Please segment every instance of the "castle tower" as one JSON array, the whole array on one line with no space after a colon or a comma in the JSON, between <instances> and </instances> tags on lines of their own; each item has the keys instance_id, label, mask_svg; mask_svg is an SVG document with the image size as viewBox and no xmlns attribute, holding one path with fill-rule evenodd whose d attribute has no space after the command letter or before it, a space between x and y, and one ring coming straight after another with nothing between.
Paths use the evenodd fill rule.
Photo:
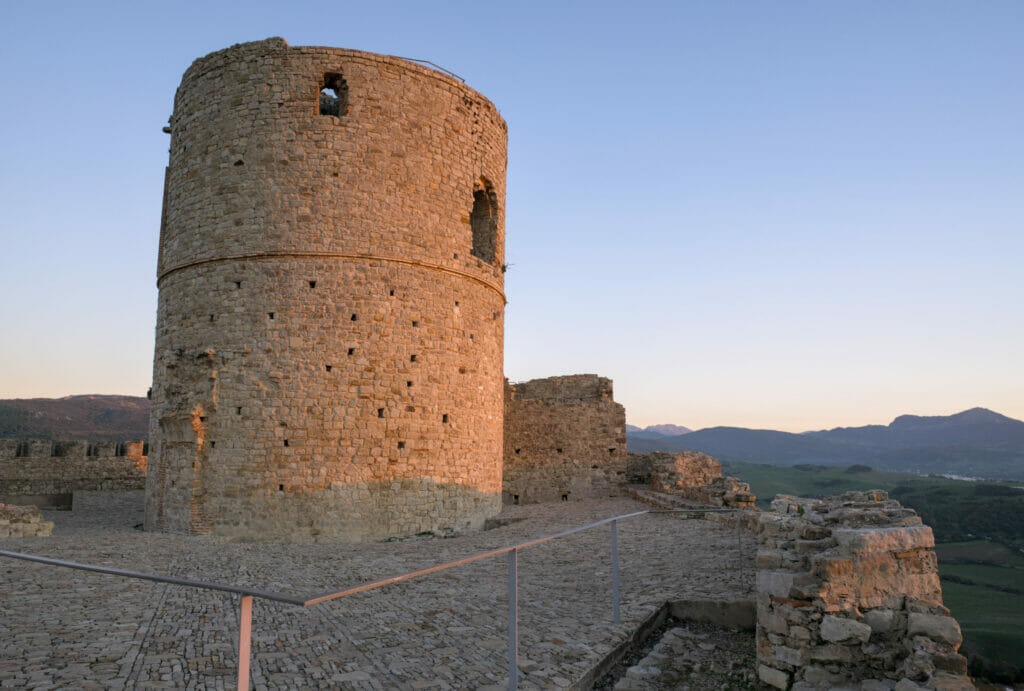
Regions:
<instances>
[{"instance_id":1,"label":"castle tower","mask_svg":"<svg viewBox=\"0 0 1024 691\"><path fill-rule=\"evenodd\" d=\"M278 38L234 46L199 59L187 70L175 98L158 262L159 293L146 497L147 530L294 540L358 540L480 526L501 504L506 124L489 101L451 76L406 60L358 51L317 47L292 47Z\"/></svg>"}]
</instances>

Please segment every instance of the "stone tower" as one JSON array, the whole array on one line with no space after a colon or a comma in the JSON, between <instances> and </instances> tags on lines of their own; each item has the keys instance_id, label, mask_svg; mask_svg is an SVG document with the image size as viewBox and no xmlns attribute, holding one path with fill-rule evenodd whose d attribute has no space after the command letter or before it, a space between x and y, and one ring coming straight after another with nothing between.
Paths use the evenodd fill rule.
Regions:
<instances>
[{"instance_id":1,"label":"stone tower","mask_svg":"<svg viewBox=\"0 0 1024 691\"><path fill-rule=\"evenodd\" d=\"M187 70L175 97L158 261L159 294L146 496L146 529L266 539L355 541L419 532L479 527L501 504L506 124L490 102L456 78L403 59L344 49L292 46L275 38L238 45L200 58Z\"/></svg>"}]
</instances>

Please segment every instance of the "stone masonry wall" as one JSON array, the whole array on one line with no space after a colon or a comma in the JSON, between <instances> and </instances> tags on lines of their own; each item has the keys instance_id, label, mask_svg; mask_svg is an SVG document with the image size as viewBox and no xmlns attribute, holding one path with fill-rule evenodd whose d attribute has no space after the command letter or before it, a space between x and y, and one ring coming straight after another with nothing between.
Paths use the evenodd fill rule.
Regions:
<instances>
[{"instance_id":1,"label":"stone masonry wall","mask_svg":"<svg viewBox=\"0 0 1024 691\"><path fill-rule=\"evenodd\" d=\"M69 442L0 440L0 495L10 500L19 495L45 495L68 494L78 490L137 490L145 487L147 461L144 442L95 442L73 441Z\"/></svg>"},{"instance_id":2,"label":"stone masonry wall","mask_svg":"<svg viewBox=\"0 0 1024 691\"><path fill-rule=\"evenodd\" d=\"M772 504L774 511L759 514L757 527L762 547L757 554L757 656L759 679L775 688L799 690L844 688L869 690L974 689L966 673L966 660L956 652L962 640L959 625L943 605L932 532L914 512L889 499L883 490L852 492L823 500L779 496Z\"/></svg>"},{"instance_id":3,"label":"stone masonry wall","mask_svg":"<svg viewBox=\"0 0 1024 691\"><path fill-rule=\"evenodd\" d=\"M399 58L337 48L293 47L276 38L233 46L199 59L186 72L175 97L158 264L158 302L146 509L146 530L233 535L254 539L357 541L427 531L441 532L477 527L501 509L506 124L491 102L452 76Z\"/></svg>"},{"instance_id":4,"label":"stone masonry wall","mask_svg":"<svg viewBox=\"0 0 1024 691\"><path fill-rule=\"evenodd\" d=\"M510 504L582 499L617 495L624 491L626 464L625 414L623 406L613 401L612 380L590 374L538 379L505 387L503 501Z\"/></svg>"}]
</instances>

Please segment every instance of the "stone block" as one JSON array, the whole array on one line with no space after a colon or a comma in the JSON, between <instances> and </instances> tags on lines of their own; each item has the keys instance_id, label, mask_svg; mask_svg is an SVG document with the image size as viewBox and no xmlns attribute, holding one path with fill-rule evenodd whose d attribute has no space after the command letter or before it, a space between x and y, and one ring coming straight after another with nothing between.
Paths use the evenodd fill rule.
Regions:
<instances>
[{"instance_id":1,"label":"stone block","mask_svg":"<svg viewBox=\"0 0 1024 691\"><path fill-rule=\"evenodd\" d=\"M910 613L908 620L908 634L912 636L920 634L937 641L944 642L957 647L962 641L962 636L959 624L954 618L946 616L915 613Z\"/></svg>"},{"instance_id":2,"label":"stone block","mask_svg":"<svg viewBox=\"0 0 1024 691\"><path fill-rule=\"evenodd\" d=\"M790 678L789 674L783 671L769 667L763 664L758 664L758 677L764 683L784 691L789 687Z\"/></svg>"},{"instance_id":3,"label":"stone block","mask_svg":"<svg viewBox=\"0 0 1024 691\"><path fill-rule=\"evenodd\" d=\"M934 538L931 528L926 526L912 526L908 527L874 528L834 528L833 534L840 548L850 552L904 552L920 548L934 549Z\"/></svg>"},{"instance_id":4,"label":"stone block","mask_svg":"<svg viewBox=\"0 0 1024 691\"><path fill-rule=\"evenodd\" d=\"M871 629L874 633L881 633L889 631L894 622L895 614L891 609L880 608L869 610L863 613L863 620Z\"/></svg>"},{"instance_id":5,"label":"stone block","mask_svg":"<svg viewBox=\"0 0 1024 691\"><path fill-rule=\"evenodd\" d=\"M872 630L868 624L863 623L846 618L827 615L822 620L819 631L822 639L831 642L855 642L866 643L870 637Z\"/></svg>"}]
</instances>

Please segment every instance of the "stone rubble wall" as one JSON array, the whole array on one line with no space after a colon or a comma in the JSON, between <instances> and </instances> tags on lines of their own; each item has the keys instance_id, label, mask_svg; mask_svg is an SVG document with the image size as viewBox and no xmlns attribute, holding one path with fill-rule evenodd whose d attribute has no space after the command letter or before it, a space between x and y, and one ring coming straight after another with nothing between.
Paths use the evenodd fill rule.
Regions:
<instances>
[{"instance_id":1,"label":"stone rubble wall","mask_svg":"<svg viewBox=\"0 0 1024 691\"><path fill-rule=\"evenodd\" d=\"M363 541L427 531L438 533L477 528L501 509L506 141L507 125L492 103L456 78L401 58L339 48L299 46L274 38L232 46L196 60L183 77L174 101L157 270L158 299L145 526L147 530L290 541ZM334 89L336 104L324 113L324 89Z\"/></svg>"},{"instance_id":2,"label":"stone rubble wall","mask_svg":"<svg viewBox=\"0 0 1024 691\"><path fill-rule=\"evenodd\" d=\"M627 463L627 474L630 484L649 484L651 491L678 496L685 500L699 504L725 508L748 508L754 506L756 498L750 491L749 485L733 477L722 477L720 462L708 455L698 452L687 451L678 453L653 452L645 454L630 453Z\"/></svg>"},{"instance_id":3,"label":"stone rubble wall","mask_svg":"<svg viewBox=\"0 0 1024 691\"><path fill-rule=\"evenodd\" d=\"M761 547L757 556L757 654L759 679L774 688L799 690L845 688L869 690L898 689L972 689L965 658L957 653L961 640L960 626L943 605L932 532L913 511L900 505L880 489L817 500L780 495L772 502L773 512L759 513L757 531Z\"/></svg>"},{"instance_id":4,"label":"stone rubble wall","mask_svg":"<svg viewBox=\"0 0 1024 691\"><path fill-rule=\"evenodd\" d=\"M41 537L49 537L52 533L54 523L49 521L43 521L39 509L34 506L21 506L0 503L0 538Z\"/></svg>"},{"instance_id":5,"label":"stone rubble wall","mask_svg":"<svg viewBox=\"0 0 1024 691\"><path fill-rule=\"evenodd\" d=\"M46 440L19 441L15 440L0 440L0 496L69 494L79 490L136 490L145 488L147 460L144 442L100 442L92 443L83 441L57 442Z\"/></svg>"},{"instance_id":6,"label":"stone rubble wall","mask_svg":"<svg viewBox=\"0 0 1024 691\"><path fill-rule=\"evenodd\" d=\"M620 495L625 489L626 461L625 414L623 406L613 401L611 380L591 374L539 379L513 385L506 384L504 422L504 460L502 497L505 504L520 504L564 500L576 500Z\"/></svg>"}]
</instances>

